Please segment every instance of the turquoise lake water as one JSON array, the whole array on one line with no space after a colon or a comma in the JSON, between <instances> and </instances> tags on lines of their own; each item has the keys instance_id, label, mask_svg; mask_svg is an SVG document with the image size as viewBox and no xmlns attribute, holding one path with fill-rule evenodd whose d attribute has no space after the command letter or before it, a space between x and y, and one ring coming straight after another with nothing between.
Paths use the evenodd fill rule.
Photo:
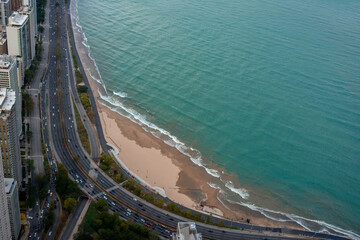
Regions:
<instances>
[{"instance_id":1,"label":"turquoise lake water","mask_svg":"<svg viewBox=\"0 0 360 240\"><path fill-rule=\"evenodd\" d=\"M101 0L78 0L79 22L87 39L84 45L89 46L109 95L103 99L107 105L149 128L152 132L191 156L194 162L205 167L218 181L210 184L223 189L222 198L257 210L273 218L295 220L312 230L314 226L306 218L321 221L315 230L319 231L338 227L360 234L360 1L321 0L317 1L271 0L254 1L236 0L223 1L215 0L137 0L133 1ZM238 176L238 181L224 181L219 167Z\"/></svg>"}]
</instances>

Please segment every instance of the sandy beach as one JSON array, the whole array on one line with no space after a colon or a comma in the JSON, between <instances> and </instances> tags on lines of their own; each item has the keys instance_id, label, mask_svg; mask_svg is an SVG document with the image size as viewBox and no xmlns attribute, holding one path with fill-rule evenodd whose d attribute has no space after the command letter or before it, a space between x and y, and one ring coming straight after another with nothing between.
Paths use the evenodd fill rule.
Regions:
<instances>
[{"instance_id":1,"label":"sandy beach","mask_svg":"<svg viewBox=\"0 0 360 240\"><path fill-rule=\"evenodd\" d=\"M209 186L208 182L214 182L215 178L210 175L202 168L193 163L188 157L184 155L175 148L168 145L145 130L139 125L133 122L127 118L111 110L99 102L99 88L103 87L91 77L87 70L86 72L96 101L97 107L105 137L107 142L118 150L118 157L133 173L153 187L162 189L169 198L174 201L187 207L210 213L222 217L246 223L246 219L251 219L251 223L262 225L277 227L287 226L298 227L297 225L292 223L288 224L270 220L259 213L251 210L245 207L237 206L231 206L235 209L230 209L222 204L217 198L219 190ZM81 59L84 69L89 69L93 68L88 56L87 50L81 43L81 34L76 30L74 31L77 50ZM205 199L207 207L201 207L200 202ZM73 29L77 29L73 20Z\"/></svg>"}]
</instances>

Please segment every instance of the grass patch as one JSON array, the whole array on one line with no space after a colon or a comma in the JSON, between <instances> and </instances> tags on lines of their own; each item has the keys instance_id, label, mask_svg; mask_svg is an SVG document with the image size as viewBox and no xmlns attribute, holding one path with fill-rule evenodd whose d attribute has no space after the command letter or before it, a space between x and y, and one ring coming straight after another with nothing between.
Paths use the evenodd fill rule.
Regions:
<instances>
[{"instance_id":1,"label":"grass patch","mask_svg":"<svg viewBox=\"0 0 360 240\"><path fill-rule=\"evenodd\" d=\"M86 151L90 154L91 154L91 151L90 144L87 132L83 123L81 119L81 117L79 113L75 104L74 105L74 109L76 121L77 126L77 130L80 140L82 144L82 145Z\"/></svg>"}]
</instances>

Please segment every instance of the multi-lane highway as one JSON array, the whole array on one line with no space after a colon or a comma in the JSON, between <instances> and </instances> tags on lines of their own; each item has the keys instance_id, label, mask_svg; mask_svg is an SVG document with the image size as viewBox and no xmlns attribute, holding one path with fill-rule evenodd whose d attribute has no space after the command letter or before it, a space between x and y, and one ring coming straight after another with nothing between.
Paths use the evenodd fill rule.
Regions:
<instances>
[{"instance_id":1,"label":"multi-lane highway","mask_svg":"<svg viewBox=\"0 0 360 240\"><path fill-rule=\"evenodd\" d=\"M135 223L143 224L157 231L162 237L169 238L171 234L176 228L178 222L187 220L176 215L169 213L146 202L125 190L113 181L97 167L82 147L77 134L74 116L74 107L72 99L78 100L73 90L74 77L71 62L71 54L69 48L66 24L68 12L64 2L59 0L59 6L56 6L56 0L50 0L49 35L49 59L47 72L41 90L41 103L44 141L49 149L49 158L55 173L54 157L65 165L70 175L88 195L94 199L105 198L111 210L115 212L119 212L121 217L125 219L132 219ZM292 239L284 236L279 236L280 232L289 234L299 239L305 236L312 236L330 239L345 239L337 236L287 229L271 228L232 222L232 226L245 229L252 229L248 231L233 230L197 223L198 231L202 233L204 238L215 239ZM56 57L57 46L60 51L60 58ZM82 115L83 121L88 121L86 116ZM76 156L80 157L78 161L72 160ZM267 232L266 236L260 232ZM100 140L101 146L105 144ZM219 220L212 217L213 221ZM224 224L229 224L226 219Z\"/></svg>"}]
</instances>

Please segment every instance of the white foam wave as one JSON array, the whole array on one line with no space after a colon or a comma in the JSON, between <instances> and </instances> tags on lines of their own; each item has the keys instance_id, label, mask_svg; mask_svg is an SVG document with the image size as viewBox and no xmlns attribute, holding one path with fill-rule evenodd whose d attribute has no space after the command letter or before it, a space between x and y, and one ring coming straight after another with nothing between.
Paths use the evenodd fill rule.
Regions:
<instances>
[{"instance_id":1,"label":"white foam wave","mask_svg":"<svg viewBox=\"0 0 360 240\"><path fill-rule=\"evenodd\" d=\"M151 133L156 137L161 139L166 137L165 143L176 148L182 153L190 158L192 162L199 166L204 168L208 174L216 178L221 178L217 170L208 168L203 164L201 157L201 153L197 150L192 148L188 148L187 146L176 137L172 135L167 131L146 120L144 116L140 114L133 109L125 107L122 103L111 97L103 94L99 91L100 98L109 104L120 108L128 114L125 116L134 122L144 127L147 131ZM111 109L115 111L117 109Z\"/></svg>"},{"instance_id":2,"label":"white foam wave","mask_svg":"<svg viewBox=\"0 0 360 240\"><path fill-rule=\"evenodd\" d=\"M238 202L227 199L228 203L236 204L247 207L252 210L256 211L260 213L266 217L276 221L284 222L288 222L292 221L297 223L304 228L310 231L325 232L335 232L339 234L347 236L353 239L360 240L360 236L351 231L347 230L341 228L325 222L317 220L310 219L292 214L285 213L278 211L272 210L265 208L259 207L255 205L250 203ZM310 224L316 224L320 226L320 230L312 230ZM283 216L283 218L275 217L270 214L274 214L278 215Z\"/></svg>"},{"instance_id":3,"label":"white foam wave","mask_svg":"<svg viewBox=\"0 0 360 240\"><path fill-rule=\"evenodd\" d=\"M247 199L249 196L249 194L246 189L240 188L235 188L232 182L233 181L226 181L225 186L233 192L237 194L244 199Z\"/></svg>"},{"instance_id":4,"label":"white foam wave","mask_svg":"<svg viewBox=\"0 0 360 240\"><path fill-rule=\"evenodd\" d=\"M216 178L220 178L220 175L219 175L217 170L213 169L205 168L206 172Z\"/></svg>"},{"instance_id":5,"label":"white foam wave","mask_svg":"<svg viewBox=\"0 0 360 240\"><path fill-rule=\"evenodd\" d=\"M91 73L90 69L86 69L86 70L92 79L100 84L102 84L102 83L101 79L97 78Z\"/></svg>"},{"instance_id":6,"label":"white foam wave","mask_svg":"<svg viewBox=\"0 0 360 240\"><path fill-rule=\"evenodd\" d=\"M206 183L212 188L217 189L221 189L217 184L211 183Z\"/></svg>"},{"instance_id":7,"label":"white foam wave","mask_svg":"<svg viewBox=\"0 0 360 240\"><path fill-rule=\"evenodd\" d=\"M127 93L119 91L118 92L114 91L113 94L122 98L126 98L127 97Z\"/></svg>"},{"instance_id":8,"label":"white foam wave","mask_svg":"<svg viewBox=\"0 0 360 240\"><path fill-rule=\"evenodd\" d=\"M82 41L82 45L89 49L90 49L90 46L84 41Z\"/></svg>"}]
</instances>

